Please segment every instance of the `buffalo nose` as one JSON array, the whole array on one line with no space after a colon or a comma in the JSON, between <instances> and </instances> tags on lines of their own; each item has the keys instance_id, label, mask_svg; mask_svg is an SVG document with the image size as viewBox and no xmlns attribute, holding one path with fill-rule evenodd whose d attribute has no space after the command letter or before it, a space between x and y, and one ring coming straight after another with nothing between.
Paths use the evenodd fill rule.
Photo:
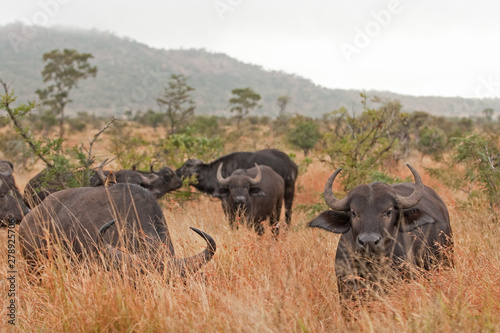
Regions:
<instances>
[{"instance_id":1,"label":"buffalo nose","mask_svg":"<svg viewBox=\"0 0 500 333\"><path fill-rule=\"evenodd\" d=\"M246 199L245 196L238 196L234 197L235 204L236 203L245 203Z\"/></svg>"},{"instance_id":2,"label":"buffalo nose","mask_svg":"<svg viewBox=\"0 0 500 333\"><path fill-rule=\"evenodd\" d=\"M374 233L361 233L357 238L357 246L359 249L376 250L381 248L382 244L382 237L380 234Z\"/></svg>"}]
</instances>

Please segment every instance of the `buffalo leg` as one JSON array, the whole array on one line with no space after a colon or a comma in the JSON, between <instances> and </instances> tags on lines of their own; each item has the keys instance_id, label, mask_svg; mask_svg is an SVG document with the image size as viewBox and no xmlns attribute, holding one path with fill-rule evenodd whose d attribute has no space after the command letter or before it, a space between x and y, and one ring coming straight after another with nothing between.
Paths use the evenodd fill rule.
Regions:
<instances>
[{"instance_id":1,"label":"buffalo leg","mask_svg":"<svg viewBox=\"0 0 500 333\"><path fill-rule=\"evenodd\" d=\"M294 198L294 194L295 188L294 184L286 184L285 187L284 199L285 211L285 220L288 226L290 226L291 222L292 212L292 206Z\"/></svg>"}]
</instances>

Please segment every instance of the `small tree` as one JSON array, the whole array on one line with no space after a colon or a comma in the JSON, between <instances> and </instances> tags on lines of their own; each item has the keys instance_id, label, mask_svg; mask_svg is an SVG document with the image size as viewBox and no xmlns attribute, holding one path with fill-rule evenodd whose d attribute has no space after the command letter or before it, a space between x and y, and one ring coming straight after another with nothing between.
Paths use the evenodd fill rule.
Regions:
<instances>
[{"instance_id":1,"label":"small tree","mask_svg":"<svg viewBox=\"0 0 500 333\"><path fill-rule=\"evenodd\" d=\"M278 133L282 133L286 131L288 123L290 119L289 115L287 115L286 110L287 107L290 102L291 98L291 97L287 95L283 95L278 97L277 101L278 111L278 115L275 122L274 127L274 128Z\"/></svg>"},{"instance_id":2,"label":"small tree","mask_svg":"<svg viewBox=\"0 0 500 333\"><path fill-rule=\"evenodd\" d=\"M141 124L152 127L155 132L156 132L157 128L163 121L165 117L165 115L159 112L155 112L154 110L149 109L144 113L140 112L140 111L136 113L133 120Z\"/></svg>"},{"instance_id":3,"label":"small tree","mask_svg":"<svg viewBox=\"0 0 500 333\"><path fill-rule=\"evenodd\" d=\"M92 153L92 147L100 135L111 126L115 119L113 119L95 135L93 139L89 141L89 147L81 146L75 146L63 152L62 146L64 141L62 138L51 139L46 137L36 138L33 137L31 131L21 125L21 120L27 117L37 104L31 101L13 108L12 105L16 98L13 92L9 92L7 84L0 79L0 84L3 88L5 94L0 94L0 109L6 111L14 126L15 131L19 134L32 152L34 156L39 157L47 167L43 182L49 182L55 180L60 181L61 189L66 187L87 186L90 179L90 166L95 162L95 158Z\"/></svg>"},{"instance_id":4,"label":"small tree","mask_svg":"<svg viewBox=\"0 0 500 333\"><path fill-rule=\"evenodd\" d=\"M318 125L312 119L299 116L294 119L293 123L296 123L296 126L288 132L288 141L293 145L303 150L306 157L309 152L317 143L321 136Z\"/></svg>"},{"instance_id":5,"label":"small tree","mask_svg":"<svg viewBox=\"0 0 500 333\"><path fill-rule=\"evenodd\" d=\"M363 107L363 113L359 116L350 113L344 108L333 112L334 118L334 129L324 135L323 144L323 153L329 156L330 163L335 167L343 166L346 177L343 182L345 189L348 190L360 183L364 183L375 180L376 165L393 151L398 141L398 135L401 105L397 102L387 102L377 109L367 108L367 96L361 94Z\"/></svg>"},{"instance_id":6,"label":"small tree","mask_svg":"<svg viewBox=\"0 0 500 333\"><path fill-rule=\"evenodd\" d=\"M160 108L165 110L165 113L169 126L168 135L176 134L180 127L186 124L189 119L193 116L196 105L190 93L195 89L187 84L187 76L172 74L164 91L163 95L158 98L157 102Z\"/></svg>"},{"instance_id":7,"label":"small tree","mask_svg":"<svg viewBox=\"0 0 500 333\"><path fill-rule=\"evenodd\" d=\"M291 99L291 97L287 95L281 95L283 96L279 96L277 100L277 105L279 109L278 116L278 118L286 117L286 109Z\"/></svg>"},{"instance_id":8,"label":"small tree","mask_svg":"<svg viewBox=\"0 0 500 333\"><path fill-rule=\"evenodd\" d=\"M425 126L420 132L419 135L420 139L417 146L419 151L422 153L421 161L425 155L431 155L435 160L440 161L441 157L447 146L447 139L446 135L442 129L433 126L429 127Z\"/></svg>"},{"instance_id":9,"label":"small tree","mask_svg":"<svg viewBox=\"0 0 500 333\"><path fill-rule=\"evenodd\" d=\"M238 129L242 119L251 111L256 108L262 107L258 103L262 97L250 88L245 88L243 89L233 89L232 94L237 96L232 98L228 101L232 106L230 109L231 112L236 112L236 117L235 115Z\"/></svg>"},{"instance_id":10,"label":"small tree","mask_svg":"<svg viewBox=\"0 0 500 333\"><path fill-rule=\"evenodd\" d=\"M414 140L417 145L420 139L420 131L424 125L428 123L432 117L429 113L422 111L415 111L409 115L409 122L414 134Z\"/></svg>"},{"instance_id":11,"label":"small tree","mask_svg":"<svg viewBox=\"0 0 500 333\"><path fill-rule=\"evenodd\" d=\"M453 164L460 164L465 166L465 179L479 184L484 194L485 194L492 209L500 204L500 170L498 162L500 151L494 141L489 138L477 134L473 134L463 138L454 138L450 139L457 145L452 159Z\"/></svg>"},{"instance_id":12,"label":"small tree","mask_svg":"<svg viewBox=\"0 0 500 333\"><path fill-rule=\"evenodd\" d=\"M222 150L223 146L221 139L217 136L211 138L196 135L193 130L188 130L184 133L171 135L160 143L160 151L157 152L158 159L169 165L176 167L180 167L187 159L196 158L206 161L212 160L219 156Z\"/></svg>"},{"instance_id":13,"label":"small tree","mask_svg":"<svg viewBox=\"0 0 500 333\"><path fill-rule=\"evenodd\" d=\"M60 116L60 132L59 136L62 140L64 133L64 110L67 104L71 102L69 98L69 94L72 89L76 87L79 80L85 79L90 76L95 77L97 73L97 67L89 65L88 60L94 57L89 53L79 53L75 50L64 49L62 52L56 49L50 52L43 54L43 59L45 66L42 71L43 81L52 83L46 88L36 90L42 105L48 106L54 114Z\"/></svg>"},{"instance_id":14,"label":"small tree","mask_svg":"<svg viewBox=\"0 0 500 333\"><path fill-rule=\"evenodd\" d=\"M493 118L493 116L494 110L491 108L487 108L482 111L482 112L487 122L491 122Z\"/></svg>"},{"instance_id":15,"label":"small tree","mask_svg":"<svg viewBox=\"0 0 500 333\"><path fill-rule=\"evenodd\" d=\"M189 127L193 130L199 135L205 136L211 138L216 136L220 134L221 130L219 127L219 121L218 117L213 115L211 116L202 115L198 115L192 122Z\"/></svg>"}]
</instances>

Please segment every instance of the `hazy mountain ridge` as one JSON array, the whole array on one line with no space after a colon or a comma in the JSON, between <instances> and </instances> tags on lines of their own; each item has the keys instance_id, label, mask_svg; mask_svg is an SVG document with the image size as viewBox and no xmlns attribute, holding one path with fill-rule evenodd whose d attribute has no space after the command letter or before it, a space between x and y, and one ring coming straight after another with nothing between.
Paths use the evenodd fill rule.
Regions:
<instances>
[{"instance_id":1,"label":"hazy mountain ridge","mask_svg":"<svg viewBox=\"0 0 500 333\"><path fill-rule=\"evenodd\" d=\"M92 64L98 67L98 76L80 82L78 89L74 89L70 96L73 101L67 108L69 112L86 111L91 113L120 114L127 110L159 110L155 100L161 93L170 74L183 74L189 77L188 83L196 89L193 94L197 105L196 114L229 115L228 101L234 88L250 87L262 96L263 107L255 112L261 115L277 116L276 99L282 95L289 95L292 99L287 109L289 113L298 113L316 117L344 106L349 109L361 110L359 91L324 88L298 76L277 71L267 71L256 65L243 63L224 54L192 49L186 50L172 50L156 49L128 38L123 38L107 32L66 28L30 28L17 23L0 27L0 78L11 84L20 102L35 98L34 90L44 87L40 73L43 67L42 54L51 50L68 48L93 54ZM367 95L400 100L405 111L422 110L436 115L451 116L461 116L480 115L484 108L500 109L500 99L472 99L437 97L417 97L379 91L364 91Z\"/></svg>"}]
</instances>

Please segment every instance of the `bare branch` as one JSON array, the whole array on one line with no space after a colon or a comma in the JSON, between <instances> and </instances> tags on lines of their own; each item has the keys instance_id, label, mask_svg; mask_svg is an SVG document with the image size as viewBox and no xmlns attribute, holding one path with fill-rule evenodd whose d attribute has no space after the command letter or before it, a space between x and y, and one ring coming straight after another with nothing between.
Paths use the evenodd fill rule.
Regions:
<instances>
[{"instance_id":1,"label":"bare branch","mask_svg":"<svg viewBox=\"0 0 500 333\"><path fill-rule=\"evenodd\" d=\"M93 145L102 133L108 129L113 123L115 120L116 122L116 117L114 117L96 134L95 135L92 140L89 137L89 148L88 150L86 149L88 153L87 163L87 167L88 167L93 164L94 160L95 160L92 156L92 149Z\"/></svg>"}]
</instances>

